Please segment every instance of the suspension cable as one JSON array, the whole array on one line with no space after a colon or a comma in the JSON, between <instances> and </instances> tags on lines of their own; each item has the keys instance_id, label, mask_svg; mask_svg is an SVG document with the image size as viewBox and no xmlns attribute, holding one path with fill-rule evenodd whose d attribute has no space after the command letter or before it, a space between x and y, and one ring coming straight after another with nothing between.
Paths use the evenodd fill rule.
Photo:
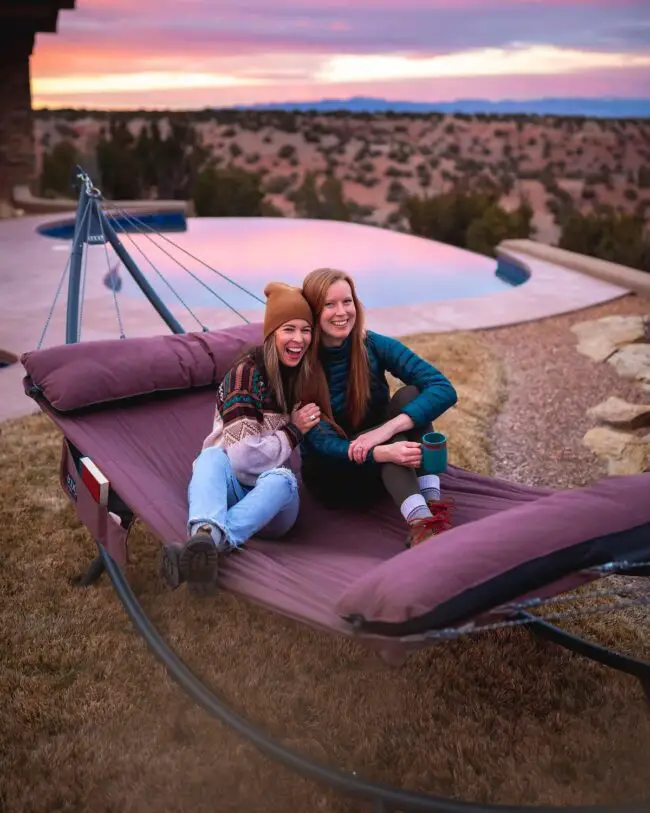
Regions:
<instances>
[{"instance_id":1,"label":"suspension cable","mask_svg":"<svg viewBox=\"0 0 650 813\"><path fill-rule=\"evenodd\" d=\"M238 316L246 323L250 325L250 321L238 310L233 306L186 266L152 238L150 234L143 231L139 224L146 226L155 234L160 237L164 237L161 232L148 226L142 221L129 215L125 210L120 215L133 225L140 234L147 238L150 242L171 259L197 282L210 292L210 293ZM171 244L180 249L178 245L168 240ZM122 210L116 209L119 213Z\"/></svg>"},{"instance_id":2,"label":"suspension cable","mask_svg":"<svg viewBox=\"0 0 650 813\"><path fill-rule=\"evenodd\" d=\"M54 311L64 283L69 271L72 257L72 251L70 251L62 274L59 281L50 309L46 318L44 326L37 345L37 349L41 348L51 321ZM90 200L88 200L80 222L82 226L89 210Z\"/></svg>"},{"instance_id":3,"label":"suspension cable","mask_svg":"<svg viewBox=\"0 0 650 813\"><path fill-rule=\"evenodd\" d=\"M204 332L207 328L173 286L160 271L153 262L147 255L137 244L129 233L125 231L125 235L149 264L161 280L167 286Z\"/></svg>"},{"instance_id":4,"label":"suspension cable","mask_svg":"<svg viewBox=\"0 0 650 813\"><path fill-rule=\"evenodd\" d=\"M115 285L111 285L111 291L117 318L120 337L120 339L126 338L122 321L119 303L118 300ZM102 238L108 273L110 275L112 270L111 267L107 243L107 239L104 230L102 218L98 217ZM118 261L118 265L116 268L120 267Z\"/></svg>"},{"instance_id":5,"label":"suspension cable","mask_svg":"<svg viewBox=\"0 0 650 813\"><path fill-rule=\"evenodd\" d=\"M165 235L135 216L132 218L137 221L140 225L148 231L156 234L171 245L225 280L253 298L261 304L266 304L265 300L261 298L222 272L216 269L203 260L176 243ZM126 211L104 197L103 200L120 215L128 218L131 217Z\"/></svg>"}]
</instances>

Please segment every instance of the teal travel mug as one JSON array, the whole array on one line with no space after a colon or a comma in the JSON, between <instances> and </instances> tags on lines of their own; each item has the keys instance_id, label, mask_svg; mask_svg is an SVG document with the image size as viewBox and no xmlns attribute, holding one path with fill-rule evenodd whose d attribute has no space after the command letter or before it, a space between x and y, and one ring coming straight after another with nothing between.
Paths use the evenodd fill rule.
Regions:
<instances>
[{"instance_id":1,"label":"teal travel mug","mask_svg":"<svg viewBox=\"0 0 650 813\"><path fill-rule=\"evenodd\" d=\"M422 468L429 474L439 474L446 471L447 467L447 440L445 435L439 432L429 432L423 436L422 443Z\"/></svg>"}]
</instances>

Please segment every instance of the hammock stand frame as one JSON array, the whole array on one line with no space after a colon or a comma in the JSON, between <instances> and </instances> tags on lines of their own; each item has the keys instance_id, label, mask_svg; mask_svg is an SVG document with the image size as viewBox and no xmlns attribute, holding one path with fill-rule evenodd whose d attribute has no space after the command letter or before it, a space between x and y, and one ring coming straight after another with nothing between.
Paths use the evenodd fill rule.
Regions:
<instances>
[{"instance_id":1,"label":"hammock stand frame","mask_svg":"<svg viewBox=\"0 0 650 813\"><path fill-rule=\"evenodd\" d=\"M480 804L403 790L393 786L364 780L356 775L312 760L289 748L234 711L198 678L162 637L145 613L123 572L100 541L94 539L99 553L75 582L78 587L89 587L106 572L132 624L154 655L183 690L208 713L249 741L268 757L292 771L342 794L367 801L374 813L397 811L411 813L648 813L650 799L619 805L561 806L524 806ZM71 256L66 325L66 343L79 342L80 299L84 243L110 243L137 284L172 332L179 334L186 332L158 296L123 245L100 205L101 194L91 183L86 173L79 166L77 178L81 181ZM637 677L650 704L650 663L605 648L567 632L543 620L531 620L531 615L521 612L513 618L526 618L528 626L533 634L607 667ZM120 517L123 527L130 528L135 518L125 501L109 486L109 509ZM87 205L101 227L101 236L88 239L81 228ZM36 388L27 387L25 392L43 407L45 399ZM64 435L64 441L76 463L80 452ZM650 575L647 571L635 571L635 575ZM624 574L625 570L611 572Z\"/></svg>"}]
</instances>

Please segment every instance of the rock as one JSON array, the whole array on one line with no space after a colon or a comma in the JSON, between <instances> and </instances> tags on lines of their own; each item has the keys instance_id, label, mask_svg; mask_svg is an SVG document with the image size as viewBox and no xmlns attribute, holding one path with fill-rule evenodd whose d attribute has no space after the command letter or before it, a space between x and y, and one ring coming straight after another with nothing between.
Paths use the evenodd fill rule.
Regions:
<instances>
[{"instance_id":1,"label":"rock","mask_svg":"<svg viewBox=\"0 0 650 813\"><path fill-rule=\"evenodd\" d=\"M646 391L650 391L650 344L630 344L618 350L608 359L608 363L612 364L621 378L633 379L637 380L643 387Z\"/></svg>"},{"instance_id":2,"label":"rock","mask_svg":"<svg viewBox=\"0 0 650 813\"><path fill-rule=\"evenodd\" d=\"M579 342L577 348L579 352L597 362L605 361L621 346L643 341L645 337L646 325L650 317L636 316L609 316L604 318L579 323L571 327L572 332L578 337Z\"/></svg>"},{"instance_id":3,"label":"rock","mask_svg":"<svg viewBox=\"0 0 650 813\"><path fill-rule=\"evenodd\" d=\"M606 427L596 427L589 430L583 438L583 444L598 456L607 460L607 474L612 475L628 475L643 472L650 466L650 434L642 437Z\"/></svg>"},{"instance_id":4,"label":"rock","mask_svg":"<svg viewBox=\"0 0 650 813\"><path fill-rule=\"evenodd\" d=\"M612 426L634 430L646 426L650 426L650 404L633 404L617 397L611 397L586 411L587 415L594 420L608 424Z\"/></svg>"}]
</instances>

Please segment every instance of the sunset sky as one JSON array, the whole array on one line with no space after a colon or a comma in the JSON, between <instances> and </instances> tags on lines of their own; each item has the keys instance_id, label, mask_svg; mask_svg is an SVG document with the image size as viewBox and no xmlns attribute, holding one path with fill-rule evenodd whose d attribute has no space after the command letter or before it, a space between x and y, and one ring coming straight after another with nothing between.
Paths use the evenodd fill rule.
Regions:
<instances>
[{"instance_id":1,"label":"sunset sky","mask_svg":"<svg viewBox=\"0 0 650 813\"><path fill-rule=\"evenodd\" d=\"M451 100L458 98L517 99L545 96L650 96L650 1L642 0L301 0L77 0L75 11L60 12L58 34L38 34L32 60L32 84L34 107L144 108L148 107L189 108L360 95L415 101Z\"/></svg>"}]
</instances>

